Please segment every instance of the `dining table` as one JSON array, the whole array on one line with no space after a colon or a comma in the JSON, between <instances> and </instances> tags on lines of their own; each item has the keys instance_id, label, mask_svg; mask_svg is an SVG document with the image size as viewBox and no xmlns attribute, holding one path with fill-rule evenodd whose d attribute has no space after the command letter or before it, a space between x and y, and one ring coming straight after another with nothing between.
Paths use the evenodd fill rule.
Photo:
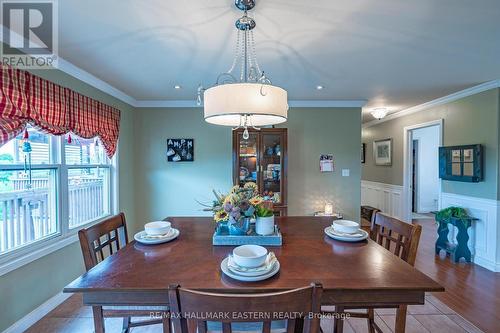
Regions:
<instances>
[{"instance_id":1,"label":"dining table","mask_svg":"<svg viewBox=\"0 0 500 333\"><path fill-rule=\"evenodd\" d=\"M275 219L282 235L282 245L266 247L274 253L280 264L280 271L271 278L257 282L244 282L235 280L227 276L221 271L220 264L232 251L235 246L213 246L212 241L215 226L212 217L173 217L167 218L180 233L179 237L169 242L155 245L146 245L133 241L101 262L65 287L64 293L83 293L83 303L88 306L153 305L168 305L168 289L172 284L195 290L222 293L252 293L284 291L306 286L313 282L319 282L323 285L322 304L346 307L376 307L424 304L426 292L442 292L445 288L386 249L370 239L359 242L345 242L334 240L325 234L324 229L332 224L333 217L293 216L282 216ZM397 311L396 333L405 332L406 307L403 311Z\"/></svg>"}]
</instances>

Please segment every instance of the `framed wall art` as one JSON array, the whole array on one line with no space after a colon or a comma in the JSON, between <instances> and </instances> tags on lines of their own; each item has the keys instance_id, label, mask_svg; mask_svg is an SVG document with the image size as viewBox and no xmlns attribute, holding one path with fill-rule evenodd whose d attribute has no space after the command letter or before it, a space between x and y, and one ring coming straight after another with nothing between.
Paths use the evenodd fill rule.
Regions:
<instances>
[{"instance_id":1,"label":"framed wall art","mask_svg":"<svg viewBox=\"0 0 500 333\"><path fill-rule=\"evenodd\" d=\"M483 164L484 154L482 145L478 144L466 145L442 147L439 148L439 177L444 180L468 182L479 182L483 180Z\"/></svg>"},{"instance_id":2,"label":"framed wall art","mask_svg":"<svg viewBox=\"0 0 500 333\"><path fill-rule=\"evenodd\" d=\"M333 172L334 170L334 166L333 155L331 154L321 154L320 157L320 172Z\"/></svg>"},{"instance_id":3,"label":"framed wall art","mask_svg":"<svg viewBox=\"0 0 500 333\"><path fill-rule=\"evenodd\" d=\"M392 166L392 139L390 138L388 139L378 140L373 142L373 151L374 155L375 165L382 166Z\"/></svg>"},{"instance_id":4,"label":"framed wall art","mask_svg":"<svg viewBox=\"0 0 500 333\"><path fill-rule=\"evenodd\" d=\"M178 139L170 138L167 141L167 151L166 153L168 162L190 162L194 161L194 139L186 139L182 138Z\"/></svg>"}]
</instances>

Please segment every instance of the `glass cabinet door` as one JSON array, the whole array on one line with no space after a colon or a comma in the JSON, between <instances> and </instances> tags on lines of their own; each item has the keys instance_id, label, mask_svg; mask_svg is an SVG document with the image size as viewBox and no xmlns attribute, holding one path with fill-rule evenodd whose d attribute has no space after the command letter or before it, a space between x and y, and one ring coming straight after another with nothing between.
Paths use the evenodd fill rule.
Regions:
<instances>
[{"instance_id":1,"label":"glass cabinet door","mask_svg":"<svg viewBox=\"0 0 500 333\"><path fill-rule=\"evenodd\" d=\"M280 133L265 133L263 132L261 136L262 143L261 144L262 148L261 153L261 163L260 161L262 180L260 186L262 195L267 199L274 201L276 203L281 203L282 181L282 152L281 154L282 136Z\"/></svg>"},{"instance_id":2,"label":"glass cabinet door","mask_svg":"<svg viewBox=\"0 0 500 333\"><path fill-rule=\"evenodd\" d=\"M238 133L238 150L237 155L239 171L238 178L240 186L242 186L248 182L253 182L258 183L258 140L259 142L257 133L250 132L250 137L246 140L242 138L242 133Z\"/></svg>"}]
</instances>

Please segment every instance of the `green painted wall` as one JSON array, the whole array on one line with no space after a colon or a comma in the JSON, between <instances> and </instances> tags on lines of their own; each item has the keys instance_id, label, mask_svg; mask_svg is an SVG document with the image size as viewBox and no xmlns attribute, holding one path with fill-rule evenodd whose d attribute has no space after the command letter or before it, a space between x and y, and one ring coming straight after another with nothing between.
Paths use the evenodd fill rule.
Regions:
<instances>
[{"instance_id":1,"label":"green painted wall","mask_svg":"<svg viewBox=\"0 0 500 333\"><path fill-rule=\"evenodd\" d=\"M141 204L136 207L136 219L139 224L173 215L206 215L196 201L208 202L212 199L211 188L227 192L232 183L232 139L231 129L207 124L204 120L201 108L158 109L143 109L136 109L136 148L135 169L137 173L135 180L136 197L141 198ZM360 168L359 153L361 126L361 110L357 108L343 108L325 109L290 109L289 120L283 126L288 128L289 151L288 202L290 215L299 215L310 214L323 208L325 200L334 201L339 209L348 216L357 219L359 215L360 197ZM165 154L166 141L168 137L195 138L194 163L167 163ZM319 153L334 153L337 168L336 172L320 174L319 169ZM351 173L350 177L340 177L340 168L349 168Z\"/></svg>"},{"instance_id":2,"label":"green painted wall","mask_svg":"<svg viewBox=\"0 0 500 333\"><path fill-rule=\"evenodd\" d=\"M58 70L34 72L42 77L119 108L122 112L119 147L119 209L127 214L130 234L142 227L145 222L174 215L204 215L196 200L204 202L212 200L211 189L227 190L232 184L231 129L207 124L203 119L201 108L163 109L135 109ZM361 110L357 108L336 108L332 109L290 109L289 120L285 125L289 130L289 215L309 214L322 208L326 200L331 201L349 218L359 219L361 169L359 161L359 151L361 132ZM79 244L75 243L0 277L0 331L4 330L60 291L68 283L84 271ZM191 137L195 139L195 163L167 163L165 155L167 137ZM336 172L323 174L319 173L319 157L320 153L334 153ZM350 177L340 177L341 168L350 168ZM140 204L135 204L135 198L141 198Z\"/></svg>"},{"instance_id":3,"label":"green painted wall","mask_svg":"<svg viewBox=\"0 0 500 333\"><path fill-rule=\"evenodd\" d=\"M64 286L82 273L84 269L79 243L74 243L64 248L0 277L0 331L2 331L46 301L61 291ZM129 222L133 222L134 210L134 192L130 190L129 184L133 182L134 172L133 153L131 147L133 147L133 108L126 104L58 70L39 70L32 73L72 89L83 94L113 106L121 110L121 122L119 148L119 180L120 184L119 201L120 210L124 211L129 218Z\"/></svg>"},{"instance_id":4,"label":"green painted wall","mask_svg":"<svg viewBox=\"0 0 500 333\"><path fill-rule=\"evenodd\" d=\"M498 175L499 139L499 89L492 89L484 92L463 98L459 100L385 122L362 130L362 141L367 144L366 163L362 165L362 179L365 180L397 185L403 185L403 131L404 127L439 119L443 119L443 144L447 146L479 143L484 145L485 151L485 177L483 182L475 183L469 183L446 181L442 181L442 191L452 193L490 199L500 198L499 188L500 180ZM375 166L373 158L373 140L393 138L393 166Z\"/></svg>"}]
</instances>

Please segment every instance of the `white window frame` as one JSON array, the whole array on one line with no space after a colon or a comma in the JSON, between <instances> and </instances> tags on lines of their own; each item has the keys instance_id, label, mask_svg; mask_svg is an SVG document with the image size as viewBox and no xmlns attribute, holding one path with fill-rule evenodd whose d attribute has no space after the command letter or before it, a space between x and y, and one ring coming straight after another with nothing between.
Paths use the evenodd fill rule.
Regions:
<instances>
[{"instance_id":1,"label":"white window frame","mask_svg":"<svg viewBox=\"0 0 500 333\"><path fill-rule=\"evenodd\" d=\"M10 272L69 245L78 241L78 231L100 222L104 219L118 212L118 149L109 164L93 164L83 165L79 164L75 165L71 164L67 165L65 159L65 136L54 136L50 135L50 164L44 164L34 165L31 169L51 169L56 171L56 207L55 209L57 222L58 232L26 245L0 255L0 277ZM68 185L68 169L81 168L94 168L97 167L109 169L109 214L88 222L72 229L69 228ZM19 164L12 165L0 165L0 171L9 170L24 170L24 166Z\"/></svg>"}]
</instances>

